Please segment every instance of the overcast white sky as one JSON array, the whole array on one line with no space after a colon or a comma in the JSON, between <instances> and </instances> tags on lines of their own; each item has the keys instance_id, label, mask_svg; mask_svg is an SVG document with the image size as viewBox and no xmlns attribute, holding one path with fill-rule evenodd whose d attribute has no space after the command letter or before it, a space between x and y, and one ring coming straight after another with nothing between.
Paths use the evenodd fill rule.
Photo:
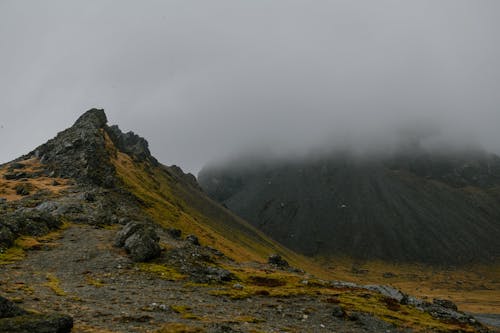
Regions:
<instances>
[{"instance_id":1,"label":"overcast white sky","mask_svg":"<svg viewBox=\"0 0 500 333\"><path fill-rule=\"evenodd\" d=\"M500 1L469 0L357 1L230 0L226 1L102 1L0 0L0 164L29 151L72 124L81 113L92 107L104 107L111 123L146 137L155 156L164 164L177 164L195 174L206 162L257 147L266 147L275 151L303 151L312 146L343 141L361 145L390 137L402 129L418 124L439 129L442 137L453 142L474 141L497 153L500 149Z\"/></svg>"}]
</instances>

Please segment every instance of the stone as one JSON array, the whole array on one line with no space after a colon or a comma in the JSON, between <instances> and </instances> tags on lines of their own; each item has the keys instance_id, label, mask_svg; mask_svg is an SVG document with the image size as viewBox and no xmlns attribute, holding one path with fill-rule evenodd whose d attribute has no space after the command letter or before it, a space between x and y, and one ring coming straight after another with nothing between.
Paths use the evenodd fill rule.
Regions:
<instances>
[{"instance_id":1,"label":"stone","mask_svg":"<svg viewBox=\"0 0 500 333\"><path fill-rule=\"evenodd\" d=\"M90 202L95 202L96 198L95 199L95 194L90 192L85 192L87 193L84 193L83 197L85 201Z\"/></svg>"},{"instance_id":2,"label":"stone","mask_svg":"<svg viewBox=\"0 0 500 333\"><path fill-rule=\"evenodd\" d=\"M269 256L268 261L269 264L279 268L287 268L289 267L289 263L278 254L273 254Z\"/></svg>"},{"instance_id":3,"label":"stone","mask_svg":"<svg viewBox=\"0 0 500 333\"><path fill-rule=\"evenodd\" d=\"M176 239L180 239L182 234L182 231L179 229L173 228L169 228L165 231L173 238Z\"/></svg>"},{"instance_id":4,"label":"stone","mask_svg":"<svg viewBox=\"0 0 500 333\"><path fill-rule=\"evenodd\" d=\"M365 289L378 292L383 295L387 297L392 298L398 301L398 302L402 302L406 295L399 290L393 287L385 285L367 285L363 287L365 288Z\"/></svg>"},{"instance_id":5,"label":"stone","mask_svg":"<svg viewBox=\"0 0 500 333\"><path fill-rule=\"evenodd\" d=\"M25 314L27 312L17 306L11 301L1 296L0 297L0 318L8 318Z\"/></svg>"},{"instance_id":6,"label":"stone","mask_svg":"<svg viewBox=\"0 0 500 333\"><path fill-rule=\"evenodd\" d=\"M138 230L144 227L144 225L138 222L133 221L126 224L116 235L114 245L117 247L123 247L127 238L128 238Z\"/></svg>"},{"instance_id":7,"label":"stone","mask_svg":"<svg viewBox=\"0 0 500 333\"><path fill-rule=\"evenodd\" d=\"M458 308L456 304L449 300L444 299L440 299L434 298L433 301L433 303L442 307L456 311L458 310Z\"/></svg>"},{"instance_id":8,"label":"stone","mask_svg":"<svg viewBox=\"0 0 500 333\"><path fill-rule=\"evenodd\" d=\"M19 333L70 333L73 326L73 320L70 316L58 314L51 314L47 315L41 314L26 314L12 317L0 319L0 332Z\"/></svg>"},{"instance_id":9,"label":"stone","mask_svg":"<svg viewBox=\"0 0 500 333\"><path fill-rule=\"evenodd\" d=\"M139 230L126 239L124 246L125 250L130 254L131 259L137 262L142 262L147 261L153 259L157 257L161 254L161 249L158 243L159 239L153 229L140 229Z\"/></svg>"},{"instance_id":10,"label":"stone","mask_svg":"<svg viewBox=\"0 0 500 333\"><path fill-rule=\"evenodd\" d=\"M344 318L346 317L346 313L342 307L343 306L337 305L333 305L332 308L332 315L337 318Z\"/></svg>"},{"instance_id":11,"label":"stone","mask_svg":"<svg viewBox=\"0 0 500 333\"><path fill-rule=\"evenodd\" d=\"M0 248L7 248L13 245L14 241L16 237L8 227L3 225L0 225Z\"/></svg>"},{"instance_id":12,"label":"stone","mask_svg":"<svg viewBox=\"0 0 500 333\"><path fill-rule=\"evenodd\" d=\"M187 241L192 244L197 246L201 245L200 244L198 237L194 235L189 235L186 237L186 241Z\"/></svg>"},{"instance_id":13,"label":"stone","mask_svg":"<svg viewBox=\"0 0 500 333\"><path fill-rule=\"evenodd\" d=\"M30 194L30 190L28 185L24 184L20 184L15 187L16 193L16 194L20 195L25 196Z\"/></svg>"}]
</instances>

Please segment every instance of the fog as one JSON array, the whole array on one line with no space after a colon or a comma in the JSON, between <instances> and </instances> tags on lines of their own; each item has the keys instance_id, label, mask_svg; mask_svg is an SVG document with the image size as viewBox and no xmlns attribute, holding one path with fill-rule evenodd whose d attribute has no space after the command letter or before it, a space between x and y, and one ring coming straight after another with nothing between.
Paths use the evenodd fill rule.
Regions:
<instances>
[{"instance_id":1,"label":"fog","mask_svg":"<svg viewBox=\"0 0 500 333\"><path fill-rule=\"evenodd\" d=\"M162 163L179 165L185 170L195 173L206 163L249 151L264 151L281 154L299 154L320 147L347 146L358 150L382 149L395 143L409 133L444 146L476 145L500 153L500 1L488 1L384 1L299 1L285 0L263 1L234 0L222 1L49 1L1 0L0 8L0 163L8 161L32 149L72 124L81 113L92 107L104 108L111 123L144 136L149 141L152 152Z\"/></svg>"}]
</instances>

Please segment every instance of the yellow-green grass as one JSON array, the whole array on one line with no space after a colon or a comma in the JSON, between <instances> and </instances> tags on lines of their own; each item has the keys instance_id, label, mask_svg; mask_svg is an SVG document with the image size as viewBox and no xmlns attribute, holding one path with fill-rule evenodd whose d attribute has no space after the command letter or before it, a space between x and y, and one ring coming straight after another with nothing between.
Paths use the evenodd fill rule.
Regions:
<instances>
[{"instance_id":1,"label":"yellow-green grass","mask_svg":"<svg viewBox=\"0 0 500 333\"><path fill-rule=\"evenodd\" d=\"M301 295L309 295L327 303L335 303L342 307L349 315L356 311L370 314L394 325L408 327L420 331L451 331L474 332L474 327L457 323L440 321L428 314L411 306L403 305L394 300L377 293L357 288L339 288L331 286L328 282L316 279L310 279L304 280L303 276L289 272L279 271L269 271L247 268L234 271L243 288L235 288L231 285L210 291L214 295L229 297L235 299L264 296L269 297L289 297Z\"/></svg>"},{"instance_id":2,"label":"yellow-green grass","mask_svg":"<svg viewBox=\"0 0 500 333\"><path fill-rule=\"evenodd\" d=\"M202 328L195 326L189 325L182 323L169 323L164 325L158 330L154 333L202 333L206 331Z\"/></svg>"},{"instance_id":3,"label":"yellow-green grass","mask_svg":"<svg viewBox=\"0 0 500 333\"><path fill-rule=\"evenodd\" d=\"M232 259L241 262L253 261L264 262L271 253L279 253L289 261L291 265L298 267L318 276L327 277L328 273L319 266L307 258L297 254L273 241L263 234L210 199L201 191L188 184L172 171L162 166L155 166L148 162L136 162L129 155L119 152L113 145L110 139L106 136L107 147L118 175L125 187L141 201L146 212L159 224L165 227L173 227L181 229L184 234L196 234L203 244L216 248Z\"/></svg>"},{"instance_id":4,"label":"yellow-green grass","mask_svg":"<svg viewBox=\"0 0 500 333\"><path fill-rule=\"evenodd\" d=\"M48 273L46 275L47 282L45 283L45 287L46 286L52 290L56 295L61 296L65 296L68 294L61 288L60 284L60 280L54 274Z\"/></svg>"},{"instance_id":5,"label":"yellow-green grass","mask_svg":"<svg viewBox=\"0 0 500 333\"><path fill-rule=\"evenodd\" d=\"M440 298L449 299L456 303L461 311L500 314L500 264L483 265L479 264L453 268L445 267L437 267L419 264L395 264L379 261L354 261L348 258L337 258L327 259L323 258L318 262L329 270L335 279L350 281L362 284L387 284L395 287L409 294L426 299ZM357 272L351 268L357 267ZM390 277L383 277L388 273Z\"/></svg>"},{"instance_id":6,"label":"yellow-green grass","mask_svg":"<svg viewBox=\"0 0 500 333\"><path fill-rule=\"evenodd\" d=\"M184 280L187 276L181 273L174 268L169 266L152 262L147 263L140 263L136 265L142 271L154 274L161 278L166 280L173 281Z\"/></svg>"},{"instance_id":7,"label":"yellow-green grass","mask_svg":"<svg viewBox=\"0 0 500 333\"><path fill-rule=\"evenodd\" d=\"M32 237L34 236L21 236L16 239L13 246L7 249L0 253L0 265L11 264L24 259L26 255L25 251L30 250L34 250L38 249L42 246L55 246L54 241L61 237L61 232L72 224L64 222L61 228L57 230L42 236Z\"/></svg>"}]
</instances>

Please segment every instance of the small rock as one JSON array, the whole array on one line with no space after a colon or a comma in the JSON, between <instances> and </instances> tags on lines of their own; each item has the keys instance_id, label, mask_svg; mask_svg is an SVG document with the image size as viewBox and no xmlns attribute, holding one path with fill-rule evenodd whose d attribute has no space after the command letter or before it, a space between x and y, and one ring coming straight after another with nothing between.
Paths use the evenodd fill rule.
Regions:
<instances>
[{"instance_id":1,"label":"small rock","mask_svg":"<svg viewBox=\"0 0 500 333\"><path fill-rule=\"evenodd\" d=\"M237 283L232 286L234 290L235 289L240 290L244 289L243 285L242 285L238 283Z\"/></svg>"},{"instance_id":2,"label":"small rock","mask_svg":"<svg viewBox=\"0 0 500 333\"><path fill-rule=\"evenodd\" d=\"M173 228L169 228L165 231L173 238L176 239L180 239L182 234L182 231L179 229Z\"/></svg>"},{"instance_id":3,"label":"small rock","mask_svg":"<svg viewBox=\"0 0 500 333\"><path fill-rule=\"evenodd\" d=\"M85 192L87 193L84 193L83 197L85 201L90 202L94 202L96 198L95 197L94 193L89 192Z\"/></svg>"},{"instance_id":4,"label":"small rock","mask_svg":"<svg viewBox=\"0 0 500 333\"><path fill-rule=\"evenodd\" d=\"M194 235L189 235L186 237L186 241L187 241L194 245L199 246L200 244L198 237Z\"/></svg>"},{"instance_id":5,"label":"small rock","mask_svg":"<svg viewBox=\"0 0 500 333\"><path fill-rule=\"evenodd\" d=\"M25 314L26 312L22 309L17 306L11 301L1 296L0 297L0 318L6 318L13 317Z\"/></svg>"},{"instance_id":6,"label":"small rock","mask_svg":"<svg viewBox=\"0 0 500 333\"><path fill-rule=\"evenodd\" d=\"M386 272L381 275L385 278L394 278L396 275L394 273L390 272Z\"/></svg>"},{"instance_id":7,"label":"small rock","mask_svg":"<svg viewBox=\"0 0 500 333\"><path fill-rule=\"evenodd\" d=\"M268 261L269 264L275 266L279 268L287 268L289 267L289 263L278 254L273 254L269 256Z\"/></svg>"},{"instance_id":8,"label":"small rock","mask_svg":"<svg viewBox=\"0 0 500 333\"><path fill-rule=\"evenodd\" d=\"M26 196L30 194L30 190L28 186L25 184L20 184L15 187L16 193L17 194L19 195Z\"/></svg>"},{"instance_id":9,"label":"small rock","mask_svg":"<svg viewBox=\"0 0 500 333\"><path fill-rule=\"evenodd\" d=\"M458 310L458 308L456 304L449 300L443 299L439 299L435 298L434 300L433 298L433 303L442 307L456 311Z\"/></svg>"},{"instance_id":10,"label":"small rock","mask_svg":"<svg viewBox=\"0 0 500 333\"><path fill-rule=\"evenodd\" d=\"M347 315L346 314L343 308L339 305L335 305L333 306L332 307L332 315L337 318L343 318Z\"/></svg>"}]
</instances>

